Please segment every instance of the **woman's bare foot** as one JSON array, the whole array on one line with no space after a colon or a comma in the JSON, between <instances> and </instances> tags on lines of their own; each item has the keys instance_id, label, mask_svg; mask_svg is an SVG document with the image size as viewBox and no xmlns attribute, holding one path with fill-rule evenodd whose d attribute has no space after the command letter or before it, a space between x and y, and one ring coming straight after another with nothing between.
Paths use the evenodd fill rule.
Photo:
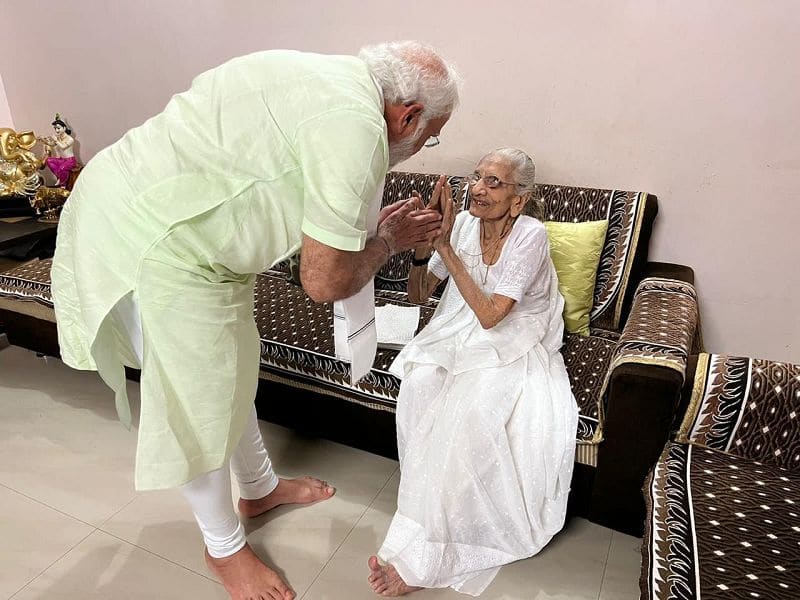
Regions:
<instances>
[{"instance_id":1,"label":"woman's bare foot","mask_svg":"<svg viewBox=\"0 0 800 600\"><path fill-rule=\"evenodd\" d=\"M212 558L206 550L205 557L207 566L221 581L232 600L291 600L295 599L295 594L280 577L277 573L266 566L255 554L247 543L242 549L230 556L222 558Z\"/></svg>"},{"instance_id":2,"label":"woman's bare foot","mask_svg":"<svg viewBox=\"0 0 800 600\"><path fill-rule=\"evenodd\" d=\"M421 587L408 586L403 580L392 565L380 565L377 557L373 555L369 559L368 564L370 571L370 575L368 580L373 590L378 594L383 596L394 597L405 595L421 589Z\"/></svg>"},{"instance_id":3,"label":"woman's bare foot","mask_svg":"<svg viewBox=\"0 0 800 600\"><path fill-rule=\"evenodd\" d=\"M279 484L270 494L259 499L251 500L240 498L238 505L239 512L243 517L252 518L260 515L282 504L311 504L331 498L336 490L326 482L310 477L303 477L295 479L279 479Z\"/></svg>"}]
</instances>

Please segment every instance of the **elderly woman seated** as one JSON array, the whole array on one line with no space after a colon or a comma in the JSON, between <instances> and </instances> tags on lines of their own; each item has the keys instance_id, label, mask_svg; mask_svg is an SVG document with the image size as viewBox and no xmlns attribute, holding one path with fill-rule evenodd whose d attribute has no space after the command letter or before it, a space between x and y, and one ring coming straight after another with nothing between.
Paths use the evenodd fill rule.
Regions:
<instances>
[{"instance_id":1,"label":"elderly woman seated","mask_svg":"<svg viewBox=\"0 0 800 600\"><path fill-rule=\"evenodd\" d=\"M408 286L410 299L424 302L442 280L450 279L435 314L426 328L399 354L392 368L402 379L397 408L397 428L401 475L397 510L379 553L369 559L371 587L382 596L400 596L424 587L448 587L476 597L491 583L502 565L534 555L563 527L573 463L578 412L561 355L563 305L543 223L522 213L533 192L534 164L530 157L518 149L498 149L482 158L470 180L470 209L455 216L450 189L441 178L430 203L443 212L442 232L431 248L417 248Z\"/></svg>"}]
</instances>

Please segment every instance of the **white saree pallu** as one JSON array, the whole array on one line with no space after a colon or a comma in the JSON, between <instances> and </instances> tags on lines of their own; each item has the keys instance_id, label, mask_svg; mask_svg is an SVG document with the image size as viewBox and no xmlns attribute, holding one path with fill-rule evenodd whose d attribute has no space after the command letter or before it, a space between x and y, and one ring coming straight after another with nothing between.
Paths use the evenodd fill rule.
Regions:
<instances>
[{"instance_id":1,"label":"white saree pallu","mask_svg":"<svg viewBox=\"0 0 800 600\"><path fill-rule=\"evenodd\" d=\"M374 283L371 279L359 292L347 299L336 301L333 308L334 322L334 338L336 358L350 363L351 371L351 384L354 385L371 370L377 349L377 338L375 324L375 310ZM380 211L384 185L381 184L373 201L368 216L368 239L374 236L377 230L377 222Z\"/></svg>"}]
</instances>

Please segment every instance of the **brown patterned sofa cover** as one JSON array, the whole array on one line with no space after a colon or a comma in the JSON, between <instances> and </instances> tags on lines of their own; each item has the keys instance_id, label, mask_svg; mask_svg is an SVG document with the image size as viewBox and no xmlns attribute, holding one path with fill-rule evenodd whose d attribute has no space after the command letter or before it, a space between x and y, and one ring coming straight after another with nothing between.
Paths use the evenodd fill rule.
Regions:
<instances>
[{"instance_id":1,"label":"brown patterned sofa cover","mask_svg":"<svg viewBox=\"0 0 800 600\"><path fill-rule=\"evenodd\" d=\"M534 193L544 201L546 219L572 222L609 219L608 233L598 269L589 337L566 335L563 355L580 410L573 510L608 526L640 534L644 513L640 486L665 443L697 327L697 306L690 268L647 263L647 248L657 208L656 197L647 193L539 184ZM331 306L314 304L292 278L288 260L257 276L255 317L261 336L261 376L264 381L257 402L260 417L387 455L396 455L393 414L400 381L387 370L397 352L379 349L372 371L354 387L349 382L349 365L334 359ZM56 353L54 331L49 331L50 340L27 341L39 323L53 321L49 290L49 261L35 261L0 276L0 321L5 321L11 343L33 347L49 341L46 352ZM393 257L375 276L377 303L408 303L405 291L411 253ZM438 175L392 172L387 175L383 204L407 197L416 188L427 201ZM460 207L469 203L460 178L451 178ZM421 326L429 321L438 300L435 296L422 309Z\"/></svg>"},{"instance_id":2,"label":"brown patterned sofa cover","mask_svg":"<svg viewBox=\"0 0 800 600\"><path fill-rule=\"evenodd\" d=\"M644 489L648 507L641 584L642 598L659 599L800 599L800 404L800 365L740 357L701 354L698 360L690 404L675 441L666 446Z\"/></svg>"}]
</instances>

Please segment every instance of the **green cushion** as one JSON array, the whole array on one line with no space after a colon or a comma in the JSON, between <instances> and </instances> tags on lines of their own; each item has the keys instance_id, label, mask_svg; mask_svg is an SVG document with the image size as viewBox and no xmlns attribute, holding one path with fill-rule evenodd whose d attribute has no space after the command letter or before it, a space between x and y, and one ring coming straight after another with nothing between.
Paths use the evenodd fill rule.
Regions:
<instances>
[{"instance_id":1,"label":"green cushion","mask_svg":"<svg viewBox=\"0 0 800 600\"><path fill-rule=\"evenodd\" d=\"M604 244L608 224L608 220L573 223L550 221L544 223L549 237L551 257L558 275L559 289L565 301L564 316L565 326L568 332L585 336L589 336L589 324L598 265Z\"/></svg>"}]
</instances>

